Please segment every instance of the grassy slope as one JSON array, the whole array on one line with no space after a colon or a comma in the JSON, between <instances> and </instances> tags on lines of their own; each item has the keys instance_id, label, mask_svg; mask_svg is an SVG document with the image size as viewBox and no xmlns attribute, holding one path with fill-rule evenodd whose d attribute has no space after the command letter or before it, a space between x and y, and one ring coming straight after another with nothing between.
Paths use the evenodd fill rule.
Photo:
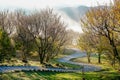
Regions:
<instances>
[{"instance_id":1,"label":"grassy slope","mask_svg":"<svg viewBox=\"0 0 120 80\"><path fill-rule=\"evenodd\" d=\"M11 73L1 74L0 77L1 79L0 80L82 80L83 76L86 80L118 80L120 79L120 75L117 73L113 72L109 73L111 72L107 73L95 72L91 72L85 73L84 77L81 73L66 73L52 72L39 72L31 71L29 72L19 72Z\"/></svg>"},{"instance_id":2,"label":"grassy slope","mask_svg":"<svg viewBox=\"0 0 120 80\"><path fill-rule=\"evenodd\" d=\"M66 73L52 72L37 72L31 71L29 72L18 72L12 73L2 74L0 77L1 79L6 80L20 80L18 79L23 80L74 80L72 79L76 80L74 79L79 80L82 78L78 75L80 75L80 73Z\"/></svg>"},{"instance_id":3,"label":"grassy slope","mask_svg":"<svg viewBox=\"0 0 120 80\"><path fill-rule=\"evenodd\" d=\"M61 65L59 67L61 66L61 69L63 66L63 68L76 69L80 69L81 67L81 66L68 63L60 62L57 61L57 58L52 60L51 59L50 64L52 64L56 66L56 64L57 64Z\"/></svg>"},{"instance_id":4,"label":"grassy slope","mask_svg":"<svg viewBox=\"0 0 120 80\"><path fill-rule=\"evenodd\" d=\"M76 52L75 51L71 49L65 49L63 54L58 55L57 57L49 61L49 63L54 65L55 66L57 65L55 64L60 64L61 67L63 67L75 69L79 69L82 68L78 65L71 64L62 62L58 62L58 58L61 58L72 54Z\"/></svg>"},{"instance_id":5,"label":"grassy slope","mask_svg":"<svg viewBox=\"0 0 120 80\"><path fill-rule=\"evenodd\" d=\"M50 60L48 64L52 64L54 67L58 67L62 66L60 67L73 68L77 68L77 69L81 67L77 65L73 65L68 63L60 62L58 62L57 59L71 54L75 52L76 51L74 51L70 49L65 49L63 54L58 55L57 57L51 60ZM26 64L24 63L23 63L21 59L17 58L15 58L10 61L5 61L4 63L0 63L0 65L6 65L11 66L12 65L17 66L21 66L22 64L22 66ZM40 64L39 60L38 55L36 55L32 57L32 58L28 60L28 65L35 66L44 66ZM56 66L56 64L59 64L61 66ZM37 60L32 60L35 58Z\"/></svg>"},{"instance_id":6,"label":"grassy slope","mask_svg":"<svg viewBox=\"0 0 120 80\"><path fill-rule=\"evenodd\" d=\"M101 64L98 63L98 59L97 56L91 56L90 60L91 58L91 63L88 63L87 57L79 58L70 59L72 60L70 61L79 62L86 63L95 65L100 66L104 69L107 69L105 68L113 70L113 67L109 64L109 60L106 60L104 56L101 56Z\"/></svg>"},{"instance_id":7,"label":"grassy slope","mask_svg":"<svg viewBox=\"0 0 120 80\"><path fill-rule=\"evenodd\" d=\"M16 58L12 58L12 60L11 61L5 61L3 63L0 63L0 65L8 65L8 66L11 66L14 65L14 66L24 66L25 65L25 63L23 63L21 57L20 56ZM37 53L33 53L31 54L32 56L31 57L27 57L28 58L28 65L31 65L31 66L43 66L40 64L40 62L39 62L39 57ZM56 64L56 63L62 64L62 63L57 62L57 59L69 55L75 52L76 52L70 49L65 49L63 54L59 54L58 56L50 61L50 63ZM20 53L18 55L20 55ZM69 65L67 64L67 66ZM63 63L64 64L64 63Z\"/></svg>"},{"instance_id":8,"label":"grassy slope","mask_svg":"<svg viewBox=\"0 0 120 80\"><path fill-rule=\"evenodd\" d=\"M92 75L93 74L104 80L116 80L120 80L120 76L120 72L116 70L110 65L108 59L107 61L103 55L101 58L102 63L100 64L98 64L98 60L97 56L92 56L91 59L91 63L89 64L98 65L96 66L101 66L102 68L102 70L98 72L87 73L87 74ZM88 57L82 57L84 58L79 58L71 59L71 61L77 62L88 63L87 58ZM91 77L87 75L88 77L92 79L94 76ZM98 80L100 79L96 79L94 80ZM119 79L118 79L118 78L119 78Z\"/></svg>"},{"instance_id":9,"label":"grassy slope","mask_svg":"<svg viewBox=\"0 0 120 80\"><path fill-rule=\"evenodd\" d=\"M33 71L27 72L20 72L10 73L0 74L0 78L3 80L82 80L83 76L86 80L119 80L120 78L120 73L114 70L109 66L111 65L108 65L106 61L104 59L101 61L105 62L98 66L102 66L104 70L103 71L95 72L89 72L85 73L84 77L81 73L68 73L52 72L37 72ZM56 61L57 58L62 57L68 54L72 54L71 53L69 53L74 51L69 51L71 52L65 54L61 56L60 56L50 62L54 64L59 63L59 62ZM87 62L87 59L85 58L79 58L77 59L73 59L74 61L81 62ZM98 65L97 62L96 57L94 57L92 58L92 62L94 65ZM60 63L61 64L66 65L64 66L75 67L77 66L73 65L72 65L64 63Z\"/></svg>"}]
</instances>

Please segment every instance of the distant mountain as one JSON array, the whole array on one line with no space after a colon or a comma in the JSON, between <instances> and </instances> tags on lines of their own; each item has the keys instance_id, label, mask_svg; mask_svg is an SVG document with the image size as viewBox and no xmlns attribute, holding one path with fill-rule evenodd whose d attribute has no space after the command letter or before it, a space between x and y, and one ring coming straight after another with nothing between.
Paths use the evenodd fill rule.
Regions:
<instances>
[{"instance_id":1,"label":"distant mountain","mask_svg":"<svg viewBox=\"0 0 120 80\"><path fill-rule=\"evenodd\" d=\"M65 7L57 9L58 13L62 16L62 21L64 21L67 25L68 23L68 27L73 30L78 32L82 32L80 21L80 20L86 13L86 12L92 8L97 8L101 7L101 8L106 6L102 5L101 6L89 7L85 6L73 7Z\"/></svg>"},{"instance_id":2,"label":"distant mountain","mask_svg":"<svg viewBox=\"0 0 120 80\"><path fill-rule=\"evenodd\" d=\"M77 7L65 7L58 10L62 11L68 15L69 17L77 22L79 22L81 17L84 15L85 15L85 14L90 8L91 7L84 6L81 6Z\"/></svg>"},{"instance_id":3,"label":"distant mountain","mask_svg":"<svg viewBox=\"0 0 120 80\"><path fill-rule=\"evenodd\" d=\"M67 14L69 17L77 22L79 22L81 17L83 17L88 10L90 10L90 8L97 8L101 7L102 8L106 6L104 5L99 5L101 6L89 7L85 6L73 7L68 7L60 8L59 10Z\"/></svg>"}]
</instances>

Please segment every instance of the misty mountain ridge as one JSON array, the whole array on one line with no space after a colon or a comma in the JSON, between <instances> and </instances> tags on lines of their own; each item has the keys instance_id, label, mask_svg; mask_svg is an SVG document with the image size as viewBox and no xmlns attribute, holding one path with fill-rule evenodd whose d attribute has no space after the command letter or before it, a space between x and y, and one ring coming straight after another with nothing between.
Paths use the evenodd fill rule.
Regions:
<instances>
[{"instance_id":1,"label":"misty mountain ridge","mask_svg":"<svg viewBox=\"0 0 120 80\"><path fill-rule=\"evenodd\" d=\"M68 15L69 17L77 22L79 22L82 17L86 14L86 12L92 8L93 8L106 7L103 5L98 5L100 6L90 7L85 6L71 7L66 7L58 9L58 10L62 11Z\"/></svg>"},{"instance_id":2,"label":"misty mountain ridge","mask_svg":"<svg viewBox=\"0 0 120 80\"><path fill-rule=\"evenodd\" d=\"M68 15L69 17L77 22L79 22L81 17L84 15L85 15L85 14L90 8L91 7L84 6L81 6L77 7L67 7L61 8L58 10L62 11Z\"/></svg>"}]
</instances>

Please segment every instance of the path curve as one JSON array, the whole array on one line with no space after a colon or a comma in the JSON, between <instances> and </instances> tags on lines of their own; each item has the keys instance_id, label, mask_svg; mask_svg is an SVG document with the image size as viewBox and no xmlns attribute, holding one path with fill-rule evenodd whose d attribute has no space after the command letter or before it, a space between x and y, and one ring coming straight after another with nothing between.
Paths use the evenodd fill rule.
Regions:
<instances>
[{"instance_id":1,"label":"path curve","mask_svg":"<svg viewBox=\"0 0 120 80\"><path fill-rule=\"evenodd\" d=\"M57 68L44 68L36 66L0 66L0 73L10 72L21 71L23 70L28 71L32 70L33 72L33 70L38 71L50 71L65 72L77 72L82 71L82 69L78 70L79 69L71 69ZM101 68L97 66L89 65L91 64L79 63L70 61L70 59L80 57L85 57L86 55L86 54L82 52L81 53L79 49L72 49L76 51L74 54L68 56L58 59L59 62L64 62L72 64L81 65L79 66L84 66L84 71L88 72L89 71L97 71L101 70Z\"/></svg>"},{"instance_id":2,"label":"path curve","mask_svg":"<svg viewBox=\"0 0 120 80\"><path fill-rule=\"evenodd\" d=\"M58 59L59 62L63 62L73 64L79 65L84 67L84 71L86 72L93 71L100 71L101 69L101 67L90 64L84 63L75 62L71 61L70 60L74 58L81 58L79 57L83 58L81 57L86 57L86 53L82 52L78 49L75 48L71 48L75 51L75 53L62 58Z\"/></svg>"},{"instance_id":3,"label":"path curve","mask_svg":"<svg viewBox=\"0 0 120 80\"><path fill-rule=\"evenodd\" d=\"M57 68L44 68L37 66L0 66L0 73L12 72L16 72L17 70L17 72L22 71L48 71L61 72L78 72L78 70L69 69Z\"/></svg>"}]
</instances>

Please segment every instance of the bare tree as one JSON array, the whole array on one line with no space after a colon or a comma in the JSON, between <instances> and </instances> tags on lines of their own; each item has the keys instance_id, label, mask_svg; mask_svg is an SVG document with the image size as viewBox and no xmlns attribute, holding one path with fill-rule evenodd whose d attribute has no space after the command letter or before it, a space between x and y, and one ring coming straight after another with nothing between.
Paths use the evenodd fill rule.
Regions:
<instances>
[{"instance_id":1,"label":"bare tree","mask_svg":"<svg viewBox=\"0 0 120 80\"><path fill-rule=\"evenodd\" d=\"M13 13L8 11L8 10L4 11L0 11L0 23L1 27L0 25L1 29L2 29L7 32L7 33L10 37L11 33L12 35L15 30L15 27L13 23L14 17Z\"/></svg>"},{"instance_id":2,"label":"bare tree","mask_svg":"<svg viewBox=\"0 0 120 80\"><path fill-rule=\"evenodd\" d=\"M22 10L17 10L19 11L15 11L14 16L15 14L15 19L17 20L14 21L15 27L16 25L16 30L17 34L14 39L15 39L17 45L17 43L20 43L20 48L23 52L22 57L23 60L22 61L26 63L29 62L27 60L27 56L32 48L33 44L32 46L30 45L34 42L32 42L33 39L28 29L29 25L28 23L29 19L29 17L26 13L26 12Z\"/></svg>"},{"instance_id":3,"label":"bare tree","mask_svg":"<svg viewBox=\"0 0 120 80\"><path fill-rule=\"evenodd\" d=\"M43 35L46 37L43 38L43 42L45 42L43 45L46 49L46 51L49 51L46 53L44 52L45 50L43 49L44 50L43 52L44 56L46 56L46 61L47 61L52 58L54 57L59 53L61 46L63 46L66 41L66 25L63 24L65 23L60 22L60 15L59 17L56 13L55 15L52 10L48 9L48 10L42 12L41 14L43 18L44 19L43 24L45 24L44 28L43 29L44 33L43 31ZM43 61L45 60L43 59L42 59Z\"/></svg>"},{"instance_id":4,"label":"bare tree","mask_svg":"<svg viewBox=\"0 0 120 80\"><path fill-rule=\"evenodd\" d=\"M52 9L48 9L44 10L38 11L29 15L24 16L17 22L21 23L19 24L21 28L21 29L19 28L18 30L23 30L21 31L25 32L29 33L29 34L36 45L37 49L37 51L39 54L40 59L40 63L42 63L46 61L47 62L52 58L58 54L61 48L64 44L66 41L66 25L62 22L60 20L60 16L58 16L58 15L54 13ZM25 37L22 39L25 39L26 38L25 33L22 33L25 35L19 34ZM27 17L26 19L25 21L25 17ZM29 42L28 40L27 42Z\"/></svg>"}]
</instances>

